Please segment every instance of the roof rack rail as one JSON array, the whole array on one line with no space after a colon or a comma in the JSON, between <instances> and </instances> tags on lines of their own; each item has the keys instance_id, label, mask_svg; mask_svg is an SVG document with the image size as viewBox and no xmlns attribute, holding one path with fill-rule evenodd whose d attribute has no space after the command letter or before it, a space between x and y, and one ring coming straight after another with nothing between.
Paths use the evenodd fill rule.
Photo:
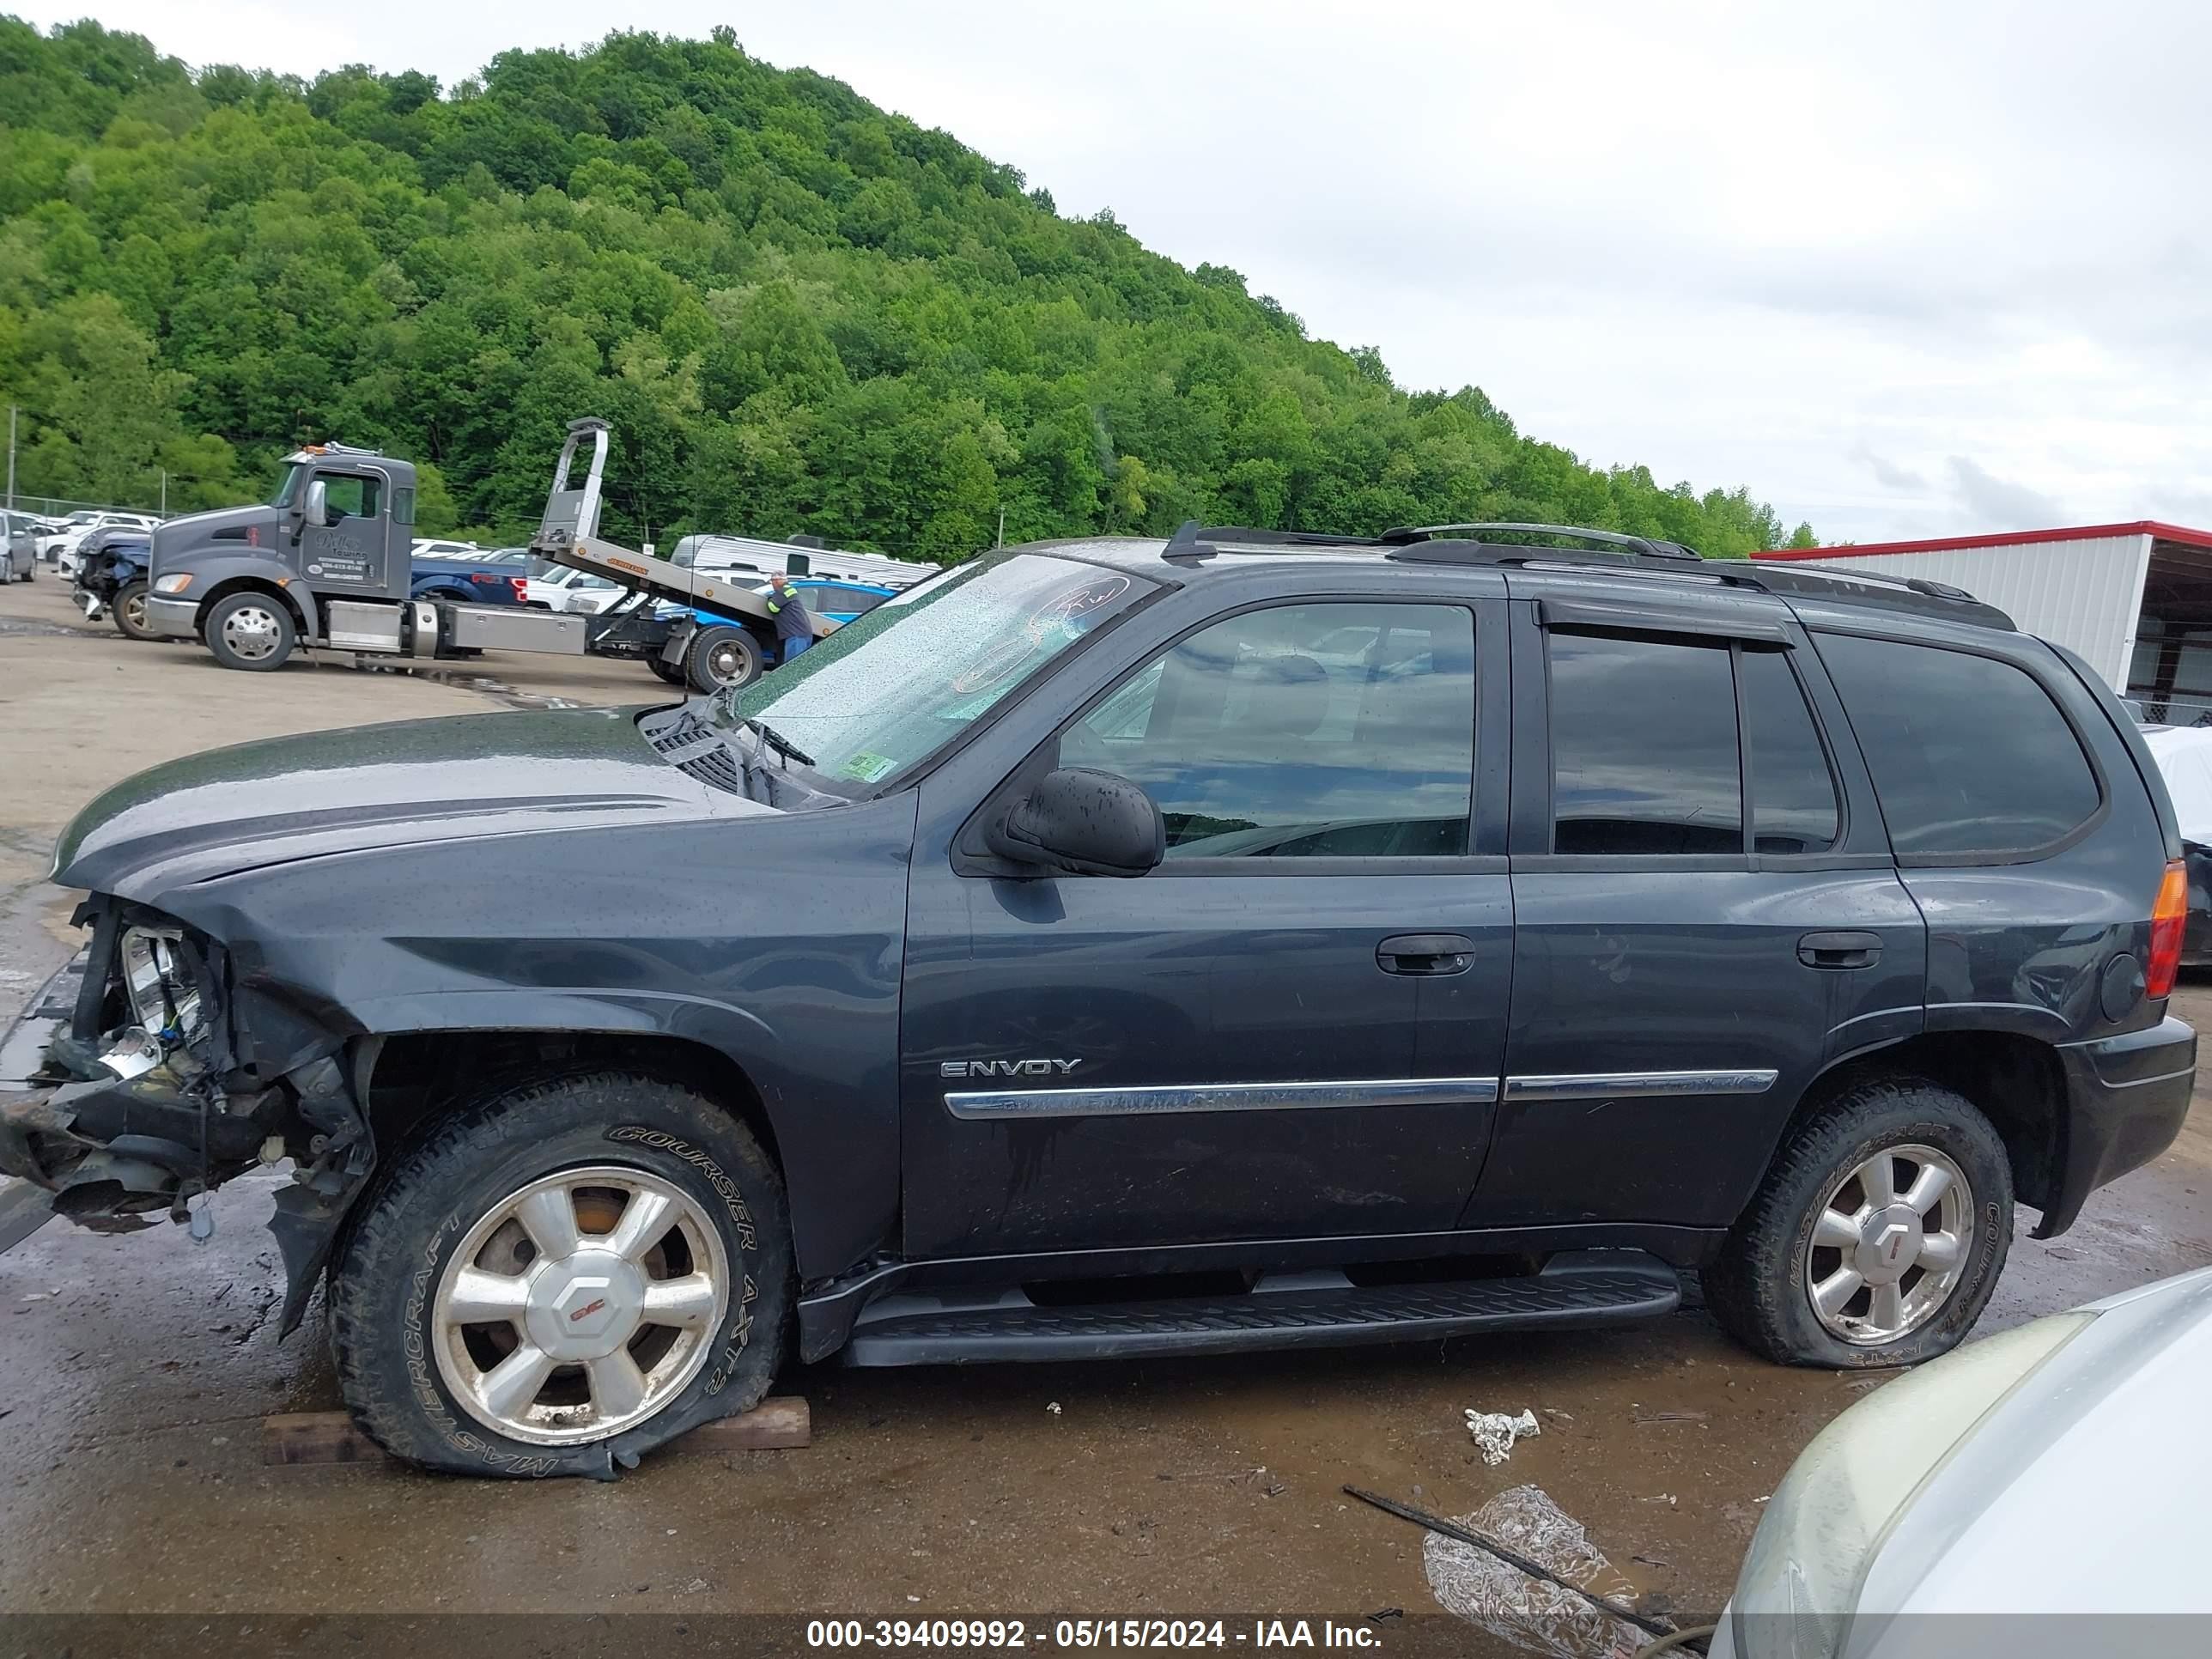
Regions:
<instances>
[{"instance_id":1,"label":"roof rack rail","mask_svg":"<svg viewBox=\"0 0 2212 1659\"><path fill-rule=\"evenodd\" d=\"M1485 538L1492 534L1541 535L1604 549L1618 548L1641 556L1694 561L1703 558L1695 550L1680 544L1620 532L1548 524L1495 521L1396 527L1384 532L1376 540L1384 544L1404 546L1449 536L1457 539L1469 532Z\"/></svg>"},{"instance_id":2,"label":"roof rack rail","mask_svg":"<svg viewBox=\"0 0 2212 1659\"><path fill-rule=\"evenodd\" d=\"M1371 538L1307 531L1286 531L1236 526L1207 526L1193 519L1181 525L1161 551L1163 558L1194 562L1213 556L1222 543L1282 548L1370 546L1377 544Z\"/></svg>"}]
</instances>

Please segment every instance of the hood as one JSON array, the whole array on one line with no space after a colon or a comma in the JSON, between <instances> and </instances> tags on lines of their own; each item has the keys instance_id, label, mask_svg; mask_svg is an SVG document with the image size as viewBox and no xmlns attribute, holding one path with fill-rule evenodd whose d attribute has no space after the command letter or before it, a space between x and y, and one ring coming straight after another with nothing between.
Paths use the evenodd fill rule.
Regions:
<instances>
[{"instance_id":1,"label":"hood","mask_svg":"<svg viewBox=\"0 0 2212 1659\"><path fill-rule=\"evenodd\" d=\"M243 547L275 548L280 511L260 503L240 507L207 511L172 519L155 526L151 533L151 556L156 563L167 556L213 543L234 542Z\"/></svg>"},{"instance_id":2,"label":"hood","mask_svg":"<svg viewBox=\"0 0 2212 1659\"><path fill-rule=\"evenodd\" d=\"M1896 1522L1870 1571L1860 1608L1917 1613L2203 1613L2209 1604L2202 1574L2202 1497L2212 1476L2212 1437L2203 1415L2203 1378L2212 1367L2212 1270L2198 1270L2090 1305L2091 1322L1991 1408L1929 1478Z\"/></svg>"},{"instance_id":3,"label":"hood","mask_svg":"<svg viewBox=\"0 0 2212 1659\"><path fill-rule=\"evenodd\" d=\"M258 866L362 850L597 826L778 815L775 809L714 787L665 763L635 726L636 709L495 713L342 729L221 748L163 763L117 785L83 807L60 836L51 878L60 884L157 904L165 891Z\"/></svg>"}]
</instances>

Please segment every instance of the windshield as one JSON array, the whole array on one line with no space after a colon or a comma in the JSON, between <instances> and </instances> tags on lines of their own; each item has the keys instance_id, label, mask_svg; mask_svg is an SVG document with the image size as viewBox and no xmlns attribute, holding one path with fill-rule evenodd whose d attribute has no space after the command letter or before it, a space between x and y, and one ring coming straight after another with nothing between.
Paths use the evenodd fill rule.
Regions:
<instances>
[{"instance_id":1,"label":"windshield","mask_svg":"<svg viewBox=\"0 0 2212 1659\"><path fill-rule=\"evenodd\" d=\"M898 594L817 642L795 661L719 700L714 716L718 725L758 718L811 762L829 788L856 795L937 750L1090 633L1157 588L1139 577L1043 555L1017 552L989 556Z\"/></svg>"},{"instance_id":2,"label":"windshield","mask_svg":"<svg viewBox=\"0 0 2212 1659\"><path fill-rule=\"evenodd\" d=\"M293 463L288 466L275 492L265 505L273 507L284 507L289 504L301 478L309 470L306 463Z\"/></svg>"}]
</instances>

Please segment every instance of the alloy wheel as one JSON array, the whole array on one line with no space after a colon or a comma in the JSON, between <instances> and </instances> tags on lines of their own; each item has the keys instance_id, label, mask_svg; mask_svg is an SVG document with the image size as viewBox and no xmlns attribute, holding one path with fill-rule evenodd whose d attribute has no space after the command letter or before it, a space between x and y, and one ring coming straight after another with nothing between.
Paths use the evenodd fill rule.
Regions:
<instances>
[{"instance_id":1,"label":"alloy wheel","mask_svg":"<svg viewBox=\"0 0 2212 1659\"><path fill-rule=\"evenodd\" d=\"M459 1404L480 1423L513 1439L550 1445L597 1441L647 1420L683 1391L706 1362L730 1297L727 1252L702 1207L678 1187L642 1169L607 1165L567 1170L531 1182L492 1206L467 1234L444 1267L432 1307L432 1336L441 1376Z\"/></svg>"},{"instance_id":2,"label":"alloy wheel","mask_svg":"<svg viewBox=\"0 0 2212 1659\"><path fill-rule=\"evenodd\" d=\"M1957 1162L1936 1148L1914 1142L1881 1149L1844 1173L1825 1198L1807 1245L1805 1282L1813 1312L1831 1335L1855 1346L1878 1346L1894 1341L1924 1325L1944 1306L1964 1273L1970 1249L1969 1227L1974 1207L1972 1189Z\"/></svg>"}]
</instances>

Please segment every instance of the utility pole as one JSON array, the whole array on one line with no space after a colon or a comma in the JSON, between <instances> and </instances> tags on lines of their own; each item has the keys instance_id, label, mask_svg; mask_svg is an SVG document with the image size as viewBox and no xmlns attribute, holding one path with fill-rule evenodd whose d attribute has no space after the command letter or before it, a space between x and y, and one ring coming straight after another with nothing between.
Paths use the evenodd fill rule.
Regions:
<instances>
[{"instance_id":1,"label":"utility pole","mask_svg":"<svg viewBox=\"0 0 2212 1659\"><path fill-rule=\"evenodd\" d=\"M1003 548L1005 510L1003 506L999 509L997 537L995 546Z\"/></svg>"},{"instance_id":2,"label":"utility pole","mask_svg":"<svg viewBox=\"0 0 2212 1659\"><path fill-rule=\"evenodd\" d=\"M165 469L161 471L161 480L160 512L161 516L167 517L166 500L167 483L167 473Z\"/></svg>"},{"instance_id":3,"label":"utility pole","mask_svg":"<svg viewBox=\"0 0 2212 1659\"><path fill-rule=\"evenodd\" d=\"M15 465L17 407L11 404L9 410L9 424L7 473L7 507L10 511L14 510L15 499Z\"/></svg>"}]
</instances>

